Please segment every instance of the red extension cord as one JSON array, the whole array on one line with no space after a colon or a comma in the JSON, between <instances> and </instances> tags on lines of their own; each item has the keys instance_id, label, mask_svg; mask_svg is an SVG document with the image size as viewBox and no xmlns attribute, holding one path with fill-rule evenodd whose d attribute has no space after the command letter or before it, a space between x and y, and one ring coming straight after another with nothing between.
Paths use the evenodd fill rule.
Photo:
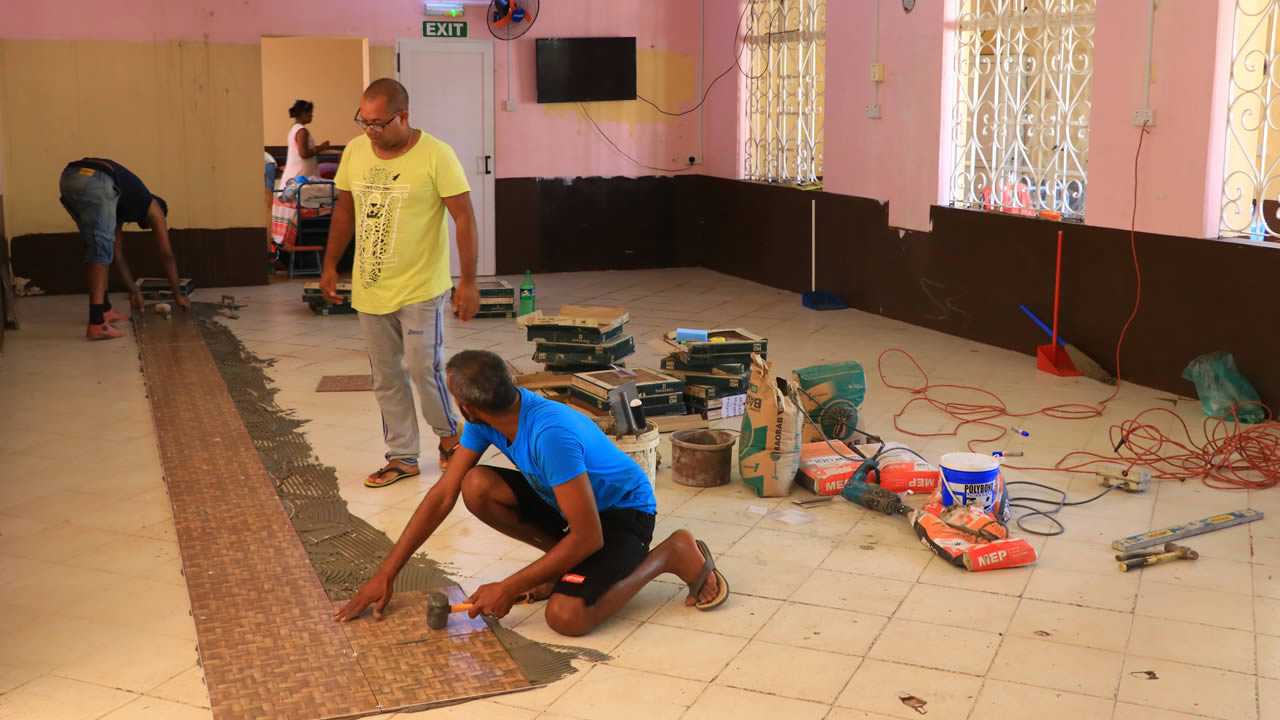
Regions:
<instances>
[{"instance_id":1,"label":"red extension cord","mask_svg":"<svg viewBox=\"0 0 1280 720\"><path fill-rule=\"evenodd\" d=\"M1221 417L1207 417L1204 422L1204 442L1194 441L1183 418L1167 408L1151 408L1109 429L1118 458L1130 466L1151 467L1155 478L1184 480L1198 478L1208 487L1223 489L1266 489L1280 484L1280 424L1271 421L1271 409L1259 403L1247 403L1261 405L1268 421L1248 427L1238 422L1238 407ZM988 427L997 432L991 437L972 440L967 445L972 452L975 444L994 443L1004 438L1010 430L992 420L1040 415L1058 419L1089 419L1101 417L1107 406L1119 393L1121 376L1121 350L1126 333L1137 315L1142 295L1141 273L1136 250L1136 221L1140 157L1143 139L1150 131L1145 126L1141 129L1134 167L1134 193L1131 223L1131 244L1137 292L1133 309L1118 338L1115 355L1117 383L1112 393L1095 405L1072 403L1051 406L1024 413L1013 413L998 395L978 387L950 384L933 384L913 356L898 347L883 351L877 360L881 382L889 388L909 391L915 395L894 417L894 426L897 431L916 437L956 436L967 424ZM916 402L925 402L958 422L949 432L919 433L903 428L898 421ZM1090 466L1100 462L1115 462L1117 458L1078 450L1067 455L1052 467L1023 467L1005 462L1010 469L1092 473ZM914 385L894 385L885 379L884 358L891 353L904 354L920 373L921 381ZM1174 417L1182 429L1179 439L1173 439L1143 417L1164 412ZM934 391L951 389L988 396L991 402L946 401L933 396Z\"/></svg>"}]
</instances>

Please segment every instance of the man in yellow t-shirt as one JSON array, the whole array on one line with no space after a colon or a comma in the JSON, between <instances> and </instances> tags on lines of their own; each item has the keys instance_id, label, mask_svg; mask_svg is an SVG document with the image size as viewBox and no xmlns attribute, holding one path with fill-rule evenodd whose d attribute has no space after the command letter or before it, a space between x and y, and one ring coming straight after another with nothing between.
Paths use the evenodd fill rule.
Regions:
<instances>
[{"instance_id":1,"label":"man in yellow t-shirt","mask_svg":"<svg viewBox=\"0 0 1280 720\"><path fill-rule=\"evenodd\" d=\"M465 173L451 147L409 124L407 90L395 80L384 78L373 82L364 92L355 120L365 133L346 145L335 180L339 194L331 222L321 282L322 291L329 302L342 302L336 291L338 263L354 232L356 243L351 302L358 315L369 353L375 394L382 414L387 464L364 480L368 487L382 487L418 474L419 436L410 378L418 389L424 417L439 438L440 467L444 470L460 439L460 423L451 402L444 373L444 306L452 287L447 212L455 222L461 273L451 304L463 323L475 316L479 303L476 281L477 227Z\"/></svg>"}]
</instances>

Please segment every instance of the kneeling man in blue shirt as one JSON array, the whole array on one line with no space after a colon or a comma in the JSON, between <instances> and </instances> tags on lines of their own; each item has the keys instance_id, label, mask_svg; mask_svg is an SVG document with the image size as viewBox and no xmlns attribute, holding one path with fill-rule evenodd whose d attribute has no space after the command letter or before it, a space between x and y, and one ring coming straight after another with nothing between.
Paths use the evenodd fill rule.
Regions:
<instances>
[{"instance_id":1,"label":"kneeling man in blue shirt","mask_svg":"<svg viewBox=\"0 0 1280 720\"><path fill-rule=\"evenodd\" d=\"M686 604L705 611L723 604L730 590L705 544L682 528L651 549L657 502L651 484L638 464L615 446L592 420L573 409L517 387L503 358L489 351L464 351L450 358L446 370L450 390L467 422L457 452L439 482L427 493L386 560L349 603L334 615L340 622L355 618L372 603L378 618L391 598L395 576L453 509L460 495L471 513L497 531L542 550L545 555L503 581L483 585L468 599L475 604L469 614L504 617L521 594L547 600L546 621L553 630L572 637L588 633L624 606L646 584L663 573L674 573L690 586ZM495 446L516 466L517 470L477 464L489 446Z\"/></svg>"}]
</instances>

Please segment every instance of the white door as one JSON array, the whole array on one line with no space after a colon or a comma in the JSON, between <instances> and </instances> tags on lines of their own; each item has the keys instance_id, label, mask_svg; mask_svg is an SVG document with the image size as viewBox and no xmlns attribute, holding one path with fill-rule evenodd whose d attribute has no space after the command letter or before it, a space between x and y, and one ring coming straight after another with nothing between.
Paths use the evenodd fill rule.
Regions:
<instances>
[{"instance_id":1,"label":"white door","mask_svg":"<svg viewBox=\"0 0 1280 720\"><path fill-rule=\"evenodd\" d=\"M494 124L493 39L466 39L412 38L397 40L398 79L407 89L410 99L409 111L411 125L449 144L454 150L467 174L478 225L479 248L477 274L483 276L495 274L494 211ZM450 222L451 274L456 277L460 275L454 224Z\"/></svg>"}]
</instances>

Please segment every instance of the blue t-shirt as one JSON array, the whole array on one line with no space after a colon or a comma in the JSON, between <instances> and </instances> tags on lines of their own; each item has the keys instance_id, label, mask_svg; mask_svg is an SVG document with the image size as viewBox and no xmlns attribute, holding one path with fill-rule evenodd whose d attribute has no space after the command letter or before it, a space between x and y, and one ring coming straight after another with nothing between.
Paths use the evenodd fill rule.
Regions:
<instances>
[{"instance_id":1,"label":"blue t-shirt","mask_svg":"<svg viewBox=\"0 0 1280 720\"><path fill-rule=\"evenodd\" d=\"M509 446L505 436L490 426L467 423L460 444L481 455L491 446L496 446L522 473L531 486L543 500L559 511L553 488L586 473L593 490L598 511L633 509L656 515L656 498L646 474L634 460L619 449L593 421L578 411L520 388L521 402L516 438Z\"/></svg>"}]
</instances>

